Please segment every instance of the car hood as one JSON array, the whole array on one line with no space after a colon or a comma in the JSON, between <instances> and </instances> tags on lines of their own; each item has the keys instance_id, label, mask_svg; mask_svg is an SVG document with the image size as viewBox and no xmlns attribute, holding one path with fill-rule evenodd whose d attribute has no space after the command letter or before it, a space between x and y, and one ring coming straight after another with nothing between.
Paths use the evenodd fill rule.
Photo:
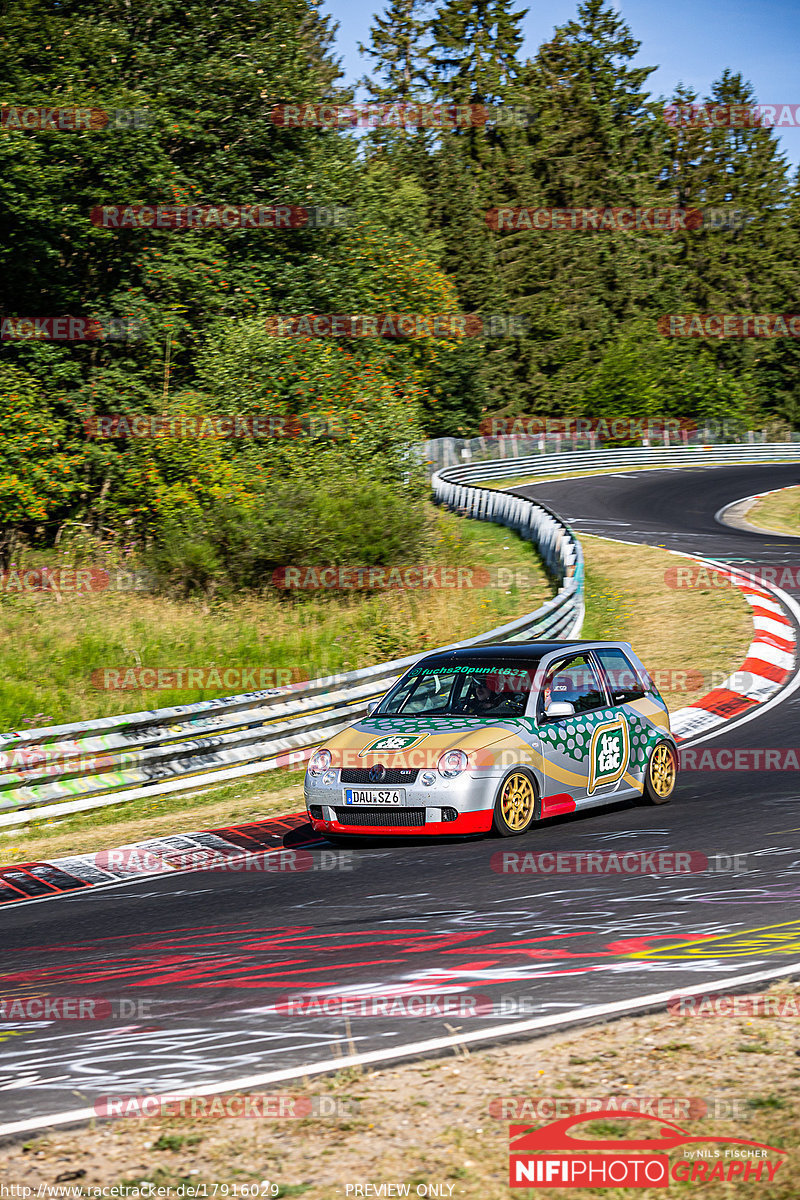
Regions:
<instances>
[{"instance_id":1,"label":"car hood","mask_svg":"<svg viewBox=\"0 0 800 1200\"><path fill-rule=\"evenodd\" d=\"M331 753L334 767L367 767L379 762L387 766L414 768L435 768L442 754L450 749L461 749L469 754L474 765L491 765L481 762L480 751L510 742L518 742L536 728L528 718L462 718L458 717L393 719L366 717L323 743Z\"/></svg>"}]
</instances>

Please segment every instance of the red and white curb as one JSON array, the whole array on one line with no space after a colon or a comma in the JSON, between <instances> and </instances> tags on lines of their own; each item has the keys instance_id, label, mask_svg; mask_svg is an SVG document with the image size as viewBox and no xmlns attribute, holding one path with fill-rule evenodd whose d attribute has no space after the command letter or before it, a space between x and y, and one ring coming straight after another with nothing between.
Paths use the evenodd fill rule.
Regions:
<instances>
[{"instance_id":1,"label":"red and white curb","mask_svg":"<svg viewBox=\"0 0 800 1200\"><path fill-rule=\"evenodd\" d=\"M154 838L99 852L0 867L0 905L42 900L92 887L133 882L142 878L192 870L245 872L260 871L267 873L340 869L352 869L351 853L333 849L308 826L307 814L303 811L250 823L191 833Z\"/></svg>"},{"instance_id":2,"label":"red and white curb","mask_svg":"<svg viewBox=\"0 0 800 1200\"><path fill-rule=\"evenodd\" d=\"M670 727L679 741L704 732L767 701L784 687L793 674L796 660L796 627L778 597L780 593L754 576L705 558L684 554L680 557L692 558L716 573L729 579L751 606L754 636L741 667L710 692L693 703L670 714Z\"/></svg>"}]
</instances>

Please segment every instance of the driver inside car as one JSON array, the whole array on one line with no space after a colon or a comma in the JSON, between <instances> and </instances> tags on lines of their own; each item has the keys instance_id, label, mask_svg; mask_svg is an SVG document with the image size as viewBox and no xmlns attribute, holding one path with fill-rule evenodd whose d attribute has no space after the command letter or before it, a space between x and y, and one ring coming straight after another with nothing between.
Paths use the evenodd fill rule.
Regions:
<instances>
[{"instance_id":1,"label":"driver inside car","mask_svg":"<svg viewBox=\"0 0 800 1200\"><path fill-rule=\"evenodd\" d=\"M519 705L512 703L516 694L503 690L495 691L490 687L485 678L473 678L472 685L472 706L476 715L489 715L512 711Z\"/></svg>"}]
</instances>

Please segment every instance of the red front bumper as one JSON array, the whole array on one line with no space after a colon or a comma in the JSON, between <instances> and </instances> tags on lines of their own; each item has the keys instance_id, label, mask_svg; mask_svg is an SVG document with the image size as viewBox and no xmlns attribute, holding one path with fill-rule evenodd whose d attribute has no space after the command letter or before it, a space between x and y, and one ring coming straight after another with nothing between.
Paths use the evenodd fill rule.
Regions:
<instances>
[{"instance_id":1,"label":"red front bumper","mask_svg":"<svg viewBox=\"0 0 800 1200\"><path fill-rule=\"evenodd\" d=\"M329 833L345 836L399 836L406 837L429 836L446 836L485 833L490 831L492 824L492 809L462 814L452 821L428 822L419 826L401 826L343 825L336 821L326 821L308 816L314 831L322 834Z\"/></svg>"}]
</instances>

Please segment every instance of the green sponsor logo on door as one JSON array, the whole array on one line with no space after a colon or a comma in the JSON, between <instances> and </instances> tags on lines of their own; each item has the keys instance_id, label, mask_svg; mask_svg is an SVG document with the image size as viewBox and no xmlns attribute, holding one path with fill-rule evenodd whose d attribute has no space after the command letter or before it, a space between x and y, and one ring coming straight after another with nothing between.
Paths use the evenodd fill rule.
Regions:
<instances>
[{"instance_id":1,"label":"green sponsor logo on door","mask_svg":"<svg viewBox=\"0 0 800 1200\"><path fill-rule=\"evenodd\" d=\"M359 751L359 758L371 753L386 752L398 753L409 749L424 740L428 735L424 734L421 735L390 735L379 738Z\"/></svg>"},{"instance_id":2,"label":"green sponsor logo on door","mask_svg":"<svg viewBox=\"0 0 800 1200\"><path fill-rule=\"evenodd\" d=\"M629 762L629 738L627 721L621 716L599 725L593 730L590 751L590 773L587 791L589 796L599 787L617 782L624 774Z\"/></svg>"}]
</instances>

